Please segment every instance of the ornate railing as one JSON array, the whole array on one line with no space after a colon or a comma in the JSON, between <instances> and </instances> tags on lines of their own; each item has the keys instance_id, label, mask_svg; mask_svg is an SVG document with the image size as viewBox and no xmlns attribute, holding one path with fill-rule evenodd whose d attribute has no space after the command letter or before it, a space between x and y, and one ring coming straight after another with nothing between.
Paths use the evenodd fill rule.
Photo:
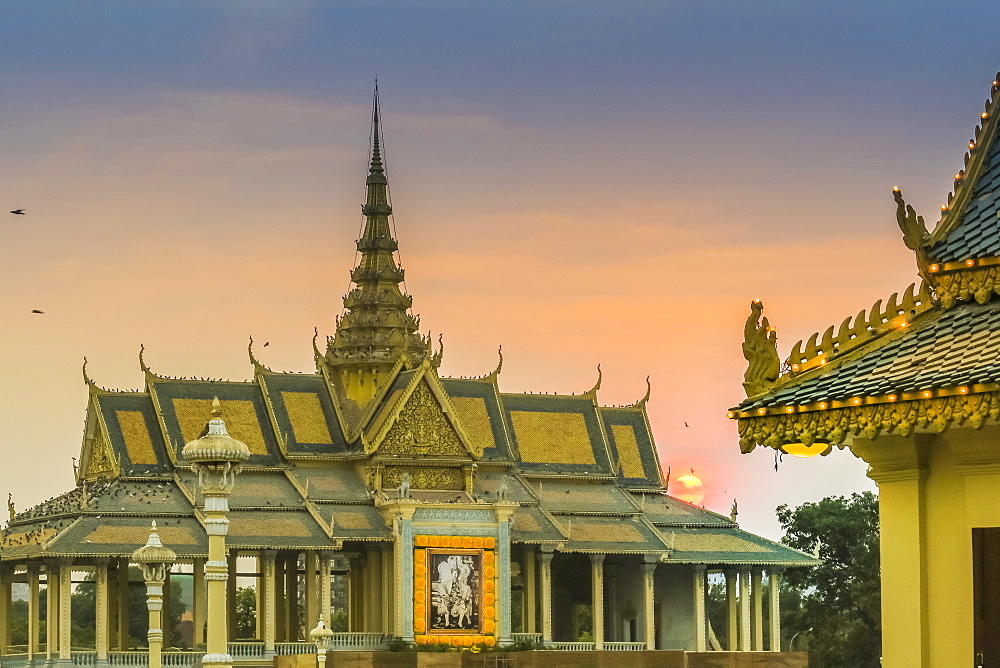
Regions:
<instances>
[{"instance_id":1,"label":"ornate railing","mask_svg":"<svg viewBox=\"0 0 1000 668\"><path fill-rule=\"evenodd\" d=\"M96 664L97 655L96 651L72 651L71 656L72 662L74 666L92 666Z\"/></svg>"},{"instance_id":2,"label":"ornate railing","mask_svg":"<svg viewBox=\"0 0 1000 668\"><path fill-rule=\"evenodd\" d=\"M575 651L591 651L595 649L595 642L551 642L547 643L547 647L558 650Z\"/></svg>"},{"instance_id":3,"label":"ornate railing","mask_svg":"<svg viewBox=\"0 0 1000 668\"><path fill-rule=\"evenodd\" d=\"M604 642L604 649L607 651L643 651L647 649L646 642Z\"/></svg>"},{"instance_id":4,"label":"ornate railing","mask_svg":"<svg viewBox=\"0 0 1000 668\"><path fill-rule=\"evenodd\" d=\"M265 643L258 641L238 641L238 642L228 642L228 653L235 659L263 659L265 655Z\"/></svg>"},{"instance_id":5,"label":"ornate railing","mask_svg":"<svg viewBox=\"0 0 1000 668\"><path fill-rule=\"evenodd\" d=\"M280 642L276 643L275 647L277 655L289 655L315 653L316 649L315 643L299 641L297 642Z\"/></svg>"},{"instance_id":6,"label":"ornate railing","mask_svg":"<svg viewBox=\"0 0 1000 668\"><path fill-rule=\"evenodd\" d=\"M542 644L542 633L512 633L511 636L514 643L525 643Z\"/></svg>"},{"instance_id":7,"label":"ornate railing","mask_svg":"<svg viewBox=\"0 0 1000 668\"><path fill-rule=\"evenodd\" d=\"M335 632L331 638L329 646L332 650L345 649L352 649L375 650L383 647L385 640L384 634L375 632Z\"/></svg>"},{"instance_id":8,"label":"ornate railing","mask_svg":"<svg viewBox=\"0 0 1000 668\"><path fill-rule=\"evenodd\" d=\"M18 652L18 653L5 654L0 657L0 664L5 668L21 668L27 665L28 655L26 652L22 653Z\"/></svg>"}]
</instances>

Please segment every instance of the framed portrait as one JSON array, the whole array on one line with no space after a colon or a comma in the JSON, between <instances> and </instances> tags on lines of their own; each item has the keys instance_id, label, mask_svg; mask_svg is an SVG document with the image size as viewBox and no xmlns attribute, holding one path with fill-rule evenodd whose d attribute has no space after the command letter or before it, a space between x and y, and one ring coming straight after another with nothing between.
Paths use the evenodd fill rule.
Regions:
<instances>
[{"instance_id":1,"label":"framed portrait","mask_svg":"<svg viewBox=\"0 0 1000 668\"><path fill-rule=\"evenodd\" d=\"M427 619L426 628L428 633L465 634L482 634L483 566L483 549L427 549L426 554L426 568L428 583L425 606Z\"/></svg>"}]
</instances>

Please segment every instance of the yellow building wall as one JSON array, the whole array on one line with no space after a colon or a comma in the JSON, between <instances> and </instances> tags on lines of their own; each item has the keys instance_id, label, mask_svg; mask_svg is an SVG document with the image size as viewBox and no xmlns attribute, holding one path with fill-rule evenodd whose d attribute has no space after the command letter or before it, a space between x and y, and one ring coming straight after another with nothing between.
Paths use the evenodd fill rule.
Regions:
<instances>
[{"instance_id":1,"label":"yellow building wall","mask_svg":"<svg viewBox=\"0 0 1000 668\"><path fill-rule=\"evenodd\" d=\"M880 534L882 589L883 661L884 668L923 668L971 665L974 657L974 622L972 528L1000 527L1000 437L1000 426L981 429L958 428L941 435L919 434L909 438L890 436L870 440L857 439L850 449L870 465L869 476L878 483L880 499Z\"/></svg>"}]
</instances>

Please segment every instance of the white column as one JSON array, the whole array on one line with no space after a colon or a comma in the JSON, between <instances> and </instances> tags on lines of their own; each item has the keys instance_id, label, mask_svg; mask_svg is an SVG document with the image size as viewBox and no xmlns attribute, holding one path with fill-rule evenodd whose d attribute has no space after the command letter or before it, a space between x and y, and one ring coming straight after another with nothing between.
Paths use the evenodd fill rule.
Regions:
<instances>
[{"instance_id":1,"label":"white column","mask_svg":"<svg viewBox=\"0 0 1000 668\"><path fill-rule=\"evenodd\" d=\"M51 666L58 658L59 628L60 617L59 610L59 597L61 592L60 581L60 572L57 560L46 560L46 616L47 620L46 629L46 641L45 662L47 666Z\"/></svg>"},{"instance_id":2,"label":"white column","mask_svg":"<svg viewBox=\"0 0 1000 668\"><path fill-rule=\"evenodd\" d=\"M763 572L761 568L753 568L751 571L751 608L752 630L752 645L751 647L753 651L764 651L763 636L763 603L762 578Z\"/></svg>"},{"instance_id":3,"label":"white column","mask_svg":"<svg viewBox=\"0 0 1000 668\"><path fill-rule=\"evenodd\" d=\"M724 571L726 584L725 588L726 592L727 626L726 630L727 638L727 643L725 649L728 651L738 651L739 625L738 603L737 592L737 572L731 568Z\"/></svg>"},{"instance_id":4,"label":"white column","mask_svg":"<svg viewBox=\"0 0 1000 668\"><path fill-rule=\"evenodd\" d=\"M325 551L320 554L319 563L320 571L319 606L320 611L329 629L331 622L331 612L332 578L331 570L332 562L332 555L329 551Z\"/></svg>"},{"instance_id":5,"label":"white column","mask_svg":"<svg viewBox=\"0 0 1000 668\"><path fill-rule=\"evenodd\" d=\"M656 563L643 563L643 608L644 638L647 650L655 650L655 577Z\"/></svg>"},{"instance_id":6,"label":"white column","mask_svg":"<svg viewBox=\"0 0 1000 668\"><path fill-rule=\"evenodd\" d=\"M739 590L740 616L739 650L745 652L751 650L750 601L750 567L741 567L739 573Z\"/></svg>"},{"instance_id":7,"label":"white column","mask_svg":"<svg viewBox=\"0 0 1000 668\"><path fill-rule=\"evenodd\" d=\"M263 627L264 631L263 638L265 645L265 659L272 660L276 653L277 595L276 560L276 550L262 550L260 560L261 581L263 585Z\"/></svg>"},{"instance_id":8,"label":"white column","mask_svg":"<svg viewBox=\"0 0 1000 668\"><path fill-rule=\"evenodd\" d=\"M202 647L205 643L205 632L207 613L207 606L205 576L205 558L196 558L193 561L192 596L193 640L192 638L193 649Z\"/></svg>"},{"instance_id":9,"label":"white column","mask_svg":"<svg viewBox=\"0 0 1000 668\"><path fill-rule=\"evenodd\" d=\"M129 591L130 585L129 558L119 560L118 573L117 599L116 603L118 622L118 629L117 645L120 651L128 650L131 640L129 630L129 608L130 598Z\"/></svg>"},{"instance_id":10,"label":"white column","mask_svg":"<svg viewBox=\"0 0 1000 668\"><path fill-rule=\"evenodd\" d=\"M320 615L319 606L317 581L318 561L318 553L314 550L305 551L304 562L304 575L305 603L306 609L305 620L308 631L316 627Z\"/></svg>"},{"instance_id":11,"label":"white column","mask_svg":"<svg viewBox=\"0 0 1000 668\"><path fill-rule=\"evenodd\" d=\"M780 652L781 623L780 612L780 590L782 575L782 571L780 567L771 567L769 571L769 593L770 599L769 603L770 623L769 635L770 651L776 652Z\"/></svg>"},{"instance_id":12,"label":"white column","mask_svg":"<svg viewBox=\"0 0 1000 668\"><path fill-rule=\"evenodd\" d=\"M536 620L536 599L537 591L536 568L535 547L531 545L524 545L525 595L525 599L523 619L523 631L529 633L533 633L537 632Z\"/></svg>"},{"instance_id":13,"label":"white column","mask_svg":"<svg viewBox=\"0 0 1000 668\"><path fill-rule=\"evenodd\" d=\"M39 563L32 562L27 564L28 600L27 620L28 630L28 660L29 664L34 661L39 649L39 629L40 625L39 592Z\"/></svg>"},{"instance_id":14,"label":"white column","mask_svg":"<svg viewBox=\"0 0 1000 668\"><path fill-rule=\"evenodd\" d=\"M551 563L553 558L553 554L549 552L540 552L538 556L540 571L541 599L541 623L542 641L547 644L552 642L552 582Z\"/></svg>"},{"instance_id":15,"label":"white column","mask_svg":"<svg viewBox=\"0 0 1000 668\"><path fill-rule=\"evenodd\" d=\"M706 624L705 594L706 584L706 565L696 565L693 569L693 586L695 641L695 651L700 652L706 651L706 639L707 635Z\"/></svg>"},{"instance_id":16,"label":"white column","mask_svg":"<svg viewBox=\"0 0 1000 668\"><path fill-rule=\"evenodd\" d=\"M596 650L604 650L604 582L603 563L606 555L600 554L590 554L591 571L593 634Z\"/></svg>"},{"instance_id":17,"label":"white column","mask_svg":"<svg viewBox=\"0 0 1000 668\"><path fill-rule=\"evenodd\" d=\"M109 560L105 558L95 560L95 637L96 663L98 667L108 666L109 634L109 611L110 605L108 567Z\"/></svg>"}]
</instances>

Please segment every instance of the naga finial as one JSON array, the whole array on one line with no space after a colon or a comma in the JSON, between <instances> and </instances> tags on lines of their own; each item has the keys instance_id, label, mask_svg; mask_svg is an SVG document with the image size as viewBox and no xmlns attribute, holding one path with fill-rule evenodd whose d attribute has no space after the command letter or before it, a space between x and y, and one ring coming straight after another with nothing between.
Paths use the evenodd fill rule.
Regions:
<instances>
[{"instance_id":1,"label":"naga finial","mask_svg":"<svg viewBox=\"0 0 1000 668\"><path fill-rule=\"evenodd\" d=\"M751 313L746 322L744 332L745 338L741 348L749 366L745 373L743 385L748 397L762 393L772 386L779 376L780 366L780 359L777 352L776 335L774 329L770 326L766 317L762 317L763 305L760 300L754 300L751 304Z\"/></svg>"},{"instance_id":2,"label":"naga finial","mask_svg":"<svg viewBox=\"0 0 1000 668\"><path fill-rule=\"evenodd\" d=\"M929 267L931 263L926 246L930 238L923 217L917 215L913 207L906 204L898 187L893 187L893 196L897 205L896 218L903 235L904 245L915 253L918 273L928 284L933 285L932 276Z\"/></svg>"},{"instance_id":3,"label":"naga finial","mask_svg":"<svg viewBox=\"0 0 1000 668\"><path fill-rule=\"evenodd\" d=\"M12 493L8 493L8 501L7 503L9 515L9 520L13 520L16 516L16 512L12 496Z\"/></svg>"},{"instance_id":4,"label":"naga finial","mask_svg":"<svg viewBox=\"0 0 1000 668\"><path fill-rule=\"evenodd\" d=\"M597 379L593 387L585 392L581 395L596 400L598 390L600 389L602 382L602 373L600 363L597 366Z\"/></svg>"}]
</instances>

